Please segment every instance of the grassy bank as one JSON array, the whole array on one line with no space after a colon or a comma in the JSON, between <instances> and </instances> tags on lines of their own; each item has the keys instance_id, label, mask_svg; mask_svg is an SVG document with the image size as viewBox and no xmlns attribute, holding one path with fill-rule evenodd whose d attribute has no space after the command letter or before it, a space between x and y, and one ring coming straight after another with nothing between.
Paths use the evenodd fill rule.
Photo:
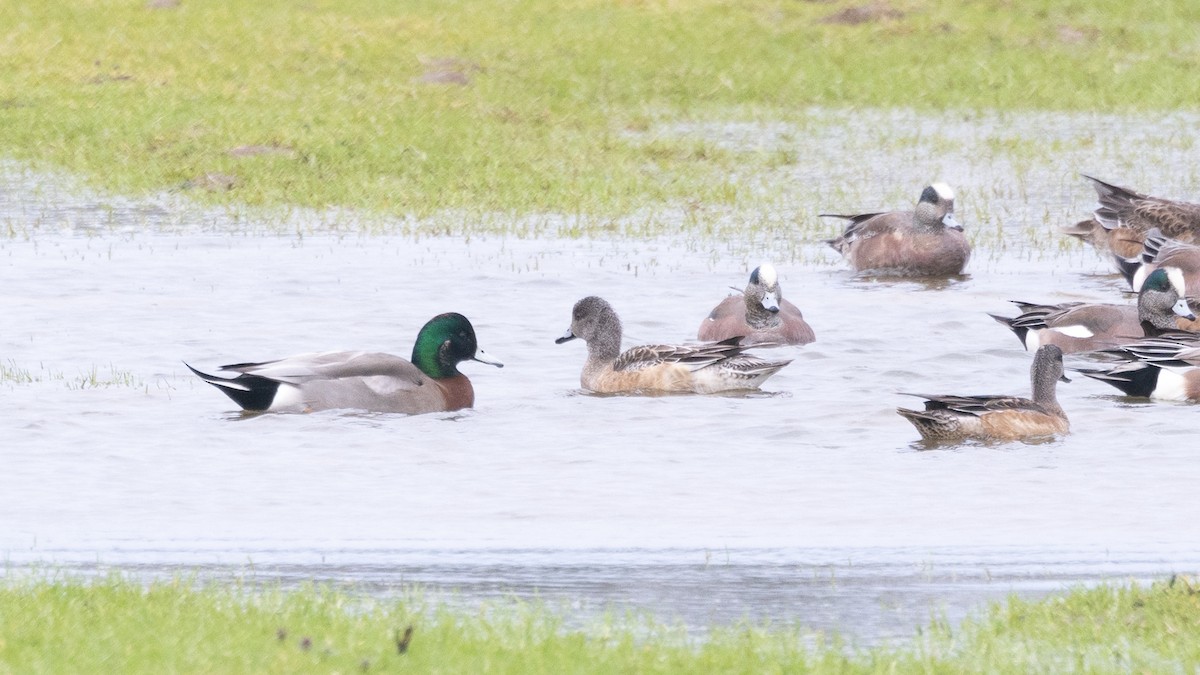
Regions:
<instances>
[{"instance_id":1,"label":"grassy bank","mask_svg":"<svg viewBox=\"0 0 1200 675\"><path fill-rule=\"evenodd\" d=\"M577 673L648 672L1065 672L1189 671L1200 665L1200 590L1183 578L1153 585L1081 589L1033 603L1013 598L954 630L935 624L909 644L857 650L829 642L806 647L798 629L741 626L714 630L704 642L689 641L681 631L647 621L609 620L581 629L567 629L551 611L523 605L492 605L475 612L423 608L419 602L366 601L326 589L256 593L227 588L200 588L184 583L159 583L148 588L111 578L91 585L74 582L6 582L0 590L0 671L28 673L83 672L447 672Z\"/></svg>"},{"instance_id":2,"label":"grassy bank","mask_svg":"<svg viewBox=\"0 0 1200 675\"><path fill-rule=\"evenodd\" d=\"M348 206L389 213L425 214L449 208L483 212L622 214L654 204L744 205L756 199L753 190L733 174L762 173L807 162L802 150L732 150L712 141L652 133L661 124L684 120L778 120L803 124L809 106L938 109L1162 110L1197 107L1200 5L1188 0L1166 0L1148 8L1118 0L1068 1L843 0L810 2L684 0L679 2L392 2L386 0L232 3L203 0L104 0L32 2L0 0L0 60L0 155L79 173L105 189L128 193L187 187L207 200L254 205Z\"/></svg>"}]
</instances>

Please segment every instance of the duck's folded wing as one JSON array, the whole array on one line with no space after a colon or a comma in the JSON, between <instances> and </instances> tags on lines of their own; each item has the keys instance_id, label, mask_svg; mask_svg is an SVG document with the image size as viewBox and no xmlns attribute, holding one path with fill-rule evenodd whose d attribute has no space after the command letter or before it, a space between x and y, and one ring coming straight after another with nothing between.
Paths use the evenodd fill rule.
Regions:
<instances>
[{"instance_id":1,"label":"duck's folded wing","mask_svg":"<svg viewBox=\"0 0 1200 675\"><path fill-rule=\"evenodd\" d=\"M1148 198L1133 202L1132 207L1137 217L1145 221L1155 224L1165 234L1170 237L1177 238L1183 237L1190 239L1196 234L1196 230L1200 225L1200 204L1156 198Z\"/></svg>"},{"instance_id":2,"label":"duck's folded wing","mask_svg":"<svg viewBox=\"0 0 1200 675\"><path fill-rule=\"evenodd\" d=\"M1137 326L1139 322L1137 307L1132 305L1094 304L1088 303L1062 307L1059 311L1053 312L1045 316L1043 320L1049 328L1077 337L1088 337L1112 332L1121 325Z\"/></svg>"},{"instance_id":3,"label":"duck's folded wing","mask_svg":"<svg viewBox=\"0 0 1200 675\"><path fill-rule=\"evenodd\" d=\"M315 380L368 379L373 383L391 390L421 386L427 378L417 367L407 360L391 354L374 352L322 352L295 356L270 362L233 364L221 369L250 374L289 384L298 385Z\"/></svg>"},{"instance_id":4,"label":"duck's folded wing","mask_svg":"<svg viewBox=\"0 0 1200 675\"><path fill-rule=\"evenodd\" d=\"M1022 397L1003 395L991 395L969 396L907 394L926 399L925 406L925 411L938 410L948 410L975 415L1002 410L1022 410L1037 409L1032 401Z\"/></svg>"},{"instance_id":5,"label":"duck's folded wing","mask_svg":"<svg viewBox=\"0 0 1200 675\"><path fill-rule=\"evenodd\" d=\"M820 217L826 217L837 218L849 221L839 239L846 241L858 238L864 238L892 231L894 229L886 219L877 219L877 217L885 214L887 212L874 212L859 214L819 214Z\"/></svg>"},{"instance_id":6,"label":"duck's folded wing","mask_svg":"<svg viewBox=\"0 0 1200 675\"><path fill-rule=\"evenodd\" d=\"M694 371L741 354L745 348L740 345L742 337L738 336L723 341L697 345L645 345L631 348L620 355L614 363L613 368L618 371L629 371L652 367L664 363L672 363L684 365Z\"/></svg>"}]
</instances>

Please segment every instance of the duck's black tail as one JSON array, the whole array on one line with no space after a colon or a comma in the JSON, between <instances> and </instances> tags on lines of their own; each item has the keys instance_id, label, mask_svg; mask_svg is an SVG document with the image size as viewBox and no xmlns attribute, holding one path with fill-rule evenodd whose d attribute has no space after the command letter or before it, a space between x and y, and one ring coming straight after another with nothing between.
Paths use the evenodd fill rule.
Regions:
<instances>
[{"instance_id":1,"label":"duck's black tail","mask_svg":"<svg viewBox=\"0 0 1200 675\"><path fill-rule=\"evenodd\" d=\"M242 408L248 411L265 411L270 407L276 396L280 383L274 380L255 375L243 373L231 378L222 377L202 372L192 367L185 362L185 366L204 381L216 387L230 398Z\"/></svg>"}]
</instances>

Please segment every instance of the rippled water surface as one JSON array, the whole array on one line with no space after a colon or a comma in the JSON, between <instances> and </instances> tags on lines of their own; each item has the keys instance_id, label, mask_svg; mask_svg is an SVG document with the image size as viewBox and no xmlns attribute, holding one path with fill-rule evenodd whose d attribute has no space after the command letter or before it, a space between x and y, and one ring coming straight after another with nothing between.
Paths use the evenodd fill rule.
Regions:
<instances>
[{"instance_id":1,"label":"rippled water surface","mask_svg":"<svg viewBox=\"0 0 1200 675\"><path fill-rule=\"evenodd\" d=\"M350 580L386 592L408 582L461 591L467 599L514 593L560 599L586 609L633 606L698 627L748 617L794 622L862 637L907 636L933 612L957 615L1012 590L1036 594L1077 582L1194 571L1200 559L1194 406L1123 400L1110 386L1080 377L1058 389L1074 432L1050 442L930 448L893 408L918 403L897 393L1028 393L1029 354L985 312L1013 313L1010 299L1130 301L1105 260L1049 234L1069 213L1050 221L1003 223L1000 238L979 247L965 279L933 285L855 279L816 239L794 240L784 231L747 242L723 234L647 240L307 234L228 234L219 214L139 203L100 204L32 191L24 174L5 185L10 238L0 241L0 515L0 550L12 566L43 562L88 570L113 566L153 575L200 569L219 575L245 574L248 564L266 578ZM627 343L690 341L705 314L763 259L774 259L787 297L801 307L818 335L812 346L771 350L795 361L755 394L730 396L597 397L579 391L583 344L555 345L576 299L592 293L607 297L624 319ZM345 412L241 416L221 393L187 373L183 360L202 368L324 349L373 349L409 355L417 329L434 314L454 310L473 320L481 346L507 366L464 365L478 392L475 410L413 417ZM1089 187L1069 175L1047 192L1075 188L1079 204L1089 204ZM1037 194L1009 196L1011 210L1036 211ZM169 227L192 217L204 226Z\"/></svg>"}]
</instances>

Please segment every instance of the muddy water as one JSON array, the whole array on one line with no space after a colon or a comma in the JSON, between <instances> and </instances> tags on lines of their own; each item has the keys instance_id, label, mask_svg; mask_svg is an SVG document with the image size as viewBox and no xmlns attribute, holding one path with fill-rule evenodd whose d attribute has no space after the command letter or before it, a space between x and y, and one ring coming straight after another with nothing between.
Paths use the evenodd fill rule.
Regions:
<instances>
[{"instance_id":1,"label":"muddy water","mask_svg":"<svg viewBox=\"0 0 1200 675\"><path fill-rule=\"evenodd\" d=\"M1059 387L1074 433L1046 443L929 447L893 409L916 402L897 393L1028 393L1029 354L984 312L1013 313L1009 299L1127 301L1107 263L1090 251L1058 244L1045 223L1015 222L978 249L965 279L933 285L855 279L820 242L787 237L592 240L221 233L250 226L201 209L134 201L93 202L71 194L30 190L39 179L22 173L7 182L5 215L13 236L0 242L0 515L0 549L11 567L45 562L82 571L116 567L152 576L198 569L207 574L346 581L383 594L410 582L460 592L459 599L533 593L584 611L633 606L698 627L750 617L842 631L863 640L909 635L934 612L954 618L1012 590L1035 595L1078 581L1153 577L1200 567L1194 406L1124 400L1109 386L1080 377ZM691 340L705 313L765 258L775 258L786 296L801 307L818 334L816 344L772 353L795 360L757 394L737 396L597 397L579 391L583 344L554 345L578 297L600 293L622 314L629 343ZM338 412L243 417L222 394L188 374L182 361L203 367L325 349L376 349L407 355L418 327L432 315L453 309L472 318L482 347L507 366L464 365L478 392L475 410L415 417ZM1037 198L1013 194L1007 209L1031 211Z\"/></svg>"}]
</instances>

